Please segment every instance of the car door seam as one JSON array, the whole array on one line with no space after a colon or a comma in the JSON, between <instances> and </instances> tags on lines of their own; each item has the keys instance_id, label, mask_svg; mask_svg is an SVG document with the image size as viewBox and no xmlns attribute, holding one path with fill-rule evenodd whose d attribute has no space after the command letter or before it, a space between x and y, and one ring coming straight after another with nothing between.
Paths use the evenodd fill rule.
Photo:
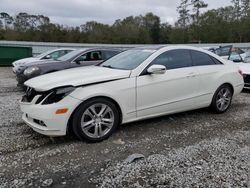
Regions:
<instances>
[{"instance_id":1,"label":"car door seam","mask_svg":"<svg viewBox=\"0 0 250 188\"><path fill-rule=\"evenodd\" d=\"M183 101L192 99L204 96L212 94L213 93L207 93L205 94L200 95L193 97L191 97L179 100L167 103L162 104L149 107L141 109L138 109L136 110L137 112L149 109L158 107L166 105L175 103Z\"/></svg>"}]
</instances>

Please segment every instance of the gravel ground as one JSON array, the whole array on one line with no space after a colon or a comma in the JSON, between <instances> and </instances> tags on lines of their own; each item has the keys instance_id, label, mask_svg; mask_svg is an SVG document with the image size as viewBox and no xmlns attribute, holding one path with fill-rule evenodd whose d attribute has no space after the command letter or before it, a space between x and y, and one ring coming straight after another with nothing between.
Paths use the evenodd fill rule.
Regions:
<instances>
[{"instance_id":1,"label":"gravel ground","mask_svg":"<svg viewBox=\"0 0 250 188\"><path fill-rule=\"evenodd\" d=\"M37 134L22 122L18 101L24 93L16 87L16 82L10 68L0 68L0 187L128 187L246 187L250 188L250 92L246 91L242 93L234 99L231 109L226 114L215 115L204 109L167 116L120 126L115 134L107 140L100 143L92 144L78 141L74 136L51 138ZM130 163L126 160L128 156L135 153L143 154L145 158L136 160Z\"/></svg>"}]
</instances>

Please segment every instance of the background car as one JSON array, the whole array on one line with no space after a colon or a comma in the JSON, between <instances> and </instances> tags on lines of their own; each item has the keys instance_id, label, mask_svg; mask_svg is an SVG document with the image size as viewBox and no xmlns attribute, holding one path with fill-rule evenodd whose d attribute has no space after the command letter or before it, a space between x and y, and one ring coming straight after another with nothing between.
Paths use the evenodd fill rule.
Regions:
<instances>
[{"instance_id":1,"label":"background car","mask_svg":"<svg viewBox=\"0 0 250 188\"><path fill-rule=\"evenodd\" d=\"M232 97L240 93L244 85L242 76L237 65L227 60L221 58L215 54L207 51L192 47L182 46L152 46L132 49L121 53L109 59L98 66L83 67L75 69L70 69L37 77L27 81L25 84L28 88L20 103L21 109L23 113L23 120L36 131L42 134L52 136L61 136L67 134L68 130L72 129L76 136L80 139L95 142L103 140L107 138L114 132L118 125L143 119L195 109L209 107L216 113L222 113L227 111L231 104Z\"/></svg>"},{"instance_id":2,"label":"background car","mask_svg":"<svg viewBox=\"0 0 250 188\"><path fill-rule=\"evenodd\" d=\"M244 59L244 63L250 63L250 51L247 51L246 53L246 57Z\"/></svg>"},{"instance_id":3,"label":"background car","mask_svg":"<svg viewBox=\"0 0 250 188\"><path fill-rule=\"evenodd\" d=\"M41 63L40 61L38 62L34 62L32 65L23 67L16 72L17 82L18 80L18 85L22 86L25 81L31 78L41 75L61 70L66 69L83 66L95 65L121 52L121 50L117 49L103 49L95 48L93 49L81 49L75 50L55 60L48 60Z\"/></svg>"},{"instance_id":4,"label":"background car","mask_svg":"<svg viewBox=\"0 0 250 188\"><path fill-rule=\"evenodd\" d=\"M240 68L243 74L244 82L245 83L244 86L245 89L250 89L250 63L248 62L248 58L247 58L248 56L245 57L245 59L242 58L240 54L236 52L232 52L229 57L228 59L236 63L237 63L237 64Z\"/></svg>"},{"instance_id":5,"label":"background car","mask_svg":"<svg viewBox=\"0 0 250 188\"><path fill-rule=\"evenodd\" d=\"M55 60L62 56L63 56L68 53L74 50L75 49L69 48L59 48L61 49L56 49L48 51L45 52L35 57L31 57L18 60L12 63L13 67L13 71L14 73L23 67L38 61L45 60L51 59Z\"/></svg>"},{"instance_id":6,"label":"background car","mask_svg":"<svg viewBox=\"0 0 250 188\"><path fill-rule=\"evenodd\" d=\"M215 49L214 52L216 54L220 56L225 59L228 59L230 55L234 52L239 54L243 60L246 56L246 52L241 49L237 47L233 47L233 45L227 45L225 46L220 46L220 47Z\"/></svg>"}]
</instances>

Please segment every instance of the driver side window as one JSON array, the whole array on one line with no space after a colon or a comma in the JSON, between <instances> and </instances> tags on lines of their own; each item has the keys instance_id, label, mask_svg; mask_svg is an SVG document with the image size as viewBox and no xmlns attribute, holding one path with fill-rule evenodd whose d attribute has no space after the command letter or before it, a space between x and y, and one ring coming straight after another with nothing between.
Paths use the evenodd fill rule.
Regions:
<instances>
[{"instance_id":1,"label":"driver side window","mask_svg":"<svg viewBox=\"0 0 250 188\"><path fill-rule=\"evenodd\" d=\"M45 59L54 59L55 60L65 55L70 52L72 51L70 50L57 50L59 51L55 51L49 54L42 58Z\"/></svg>"},{"instance_id":2,"label":"driver side window","mask_svg":"<svg viewBox=\"0 0 250 188\"><path fill-rule=\"evenodd\" d=\"M60 51L55 51L57 52L54 52L50 54L49 54L52 60L53 59L57 59L60 55Z\"/></svg>"},{"instance_id":3,"label":"driver side window","mask_svg":"<svg viewBox=\"0 0 250 188\"><path fill-rule=\"evenodd\" d=\"M80 62L81 61L86 61L87 57L87 55L85 54L79 57L74 61L76 61Z\"/></svg>"},{"instance_id":4,"label":"driver side window","mask_svg":"<svg viewBox=\"0 0 250 188\"><path fill-rule=\"evenodd\" d=\"M172 50L165 52L160 55L154 60L152 64L164 65L167 69L168 70L170 69L174 69L188 67L192 66L192 62L191 57L189 51L184 49L179 49L181 50Z\"/></svg>"},{"instance_id":5,"label":"driver side window","mask_svg":"<svg viewBox=\"0 0 250 188\"><path fill-rule=\"evenodd\" d=\"M101 51L93 51L86 53L82 55L75 60L76 62L87 61L97 61L102 60L102 56Z\"/></svg>"}]
</instances>

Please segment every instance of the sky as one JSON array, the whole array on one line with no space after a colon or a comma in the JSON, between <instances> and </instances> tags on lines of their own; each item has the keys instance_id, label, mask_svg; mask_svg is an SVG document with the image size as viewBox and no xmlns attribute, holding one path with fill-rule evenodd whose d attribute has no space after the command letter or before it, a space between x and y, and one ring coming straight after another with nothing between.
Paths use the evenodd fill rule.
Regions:
<instances>
[{"instance_id":1,"label":"sky","mask_svg":"<svg viewBox=\"0 0 250 188\"><path fill-rule=\"evenodd\" d=\"M15 15L20 12L26 12L30 14L41 14L49 17L52 23L57 23L62 24L66 26L78 26L88 21L95 21L107 24L112 24L115 20L124 18L131 15L136 16L141 14L143 15L148 12L151 12L157 15L161 18L161 22L167 22L172 24L178 19L178 14L176 8L179 4L180 0L0 0L0 12L6 12L11 15ZM209 4L208 9L211 9L229 5L231 5L230 0L206 0L204 1Z\"/></svg>"}]
</instances>

